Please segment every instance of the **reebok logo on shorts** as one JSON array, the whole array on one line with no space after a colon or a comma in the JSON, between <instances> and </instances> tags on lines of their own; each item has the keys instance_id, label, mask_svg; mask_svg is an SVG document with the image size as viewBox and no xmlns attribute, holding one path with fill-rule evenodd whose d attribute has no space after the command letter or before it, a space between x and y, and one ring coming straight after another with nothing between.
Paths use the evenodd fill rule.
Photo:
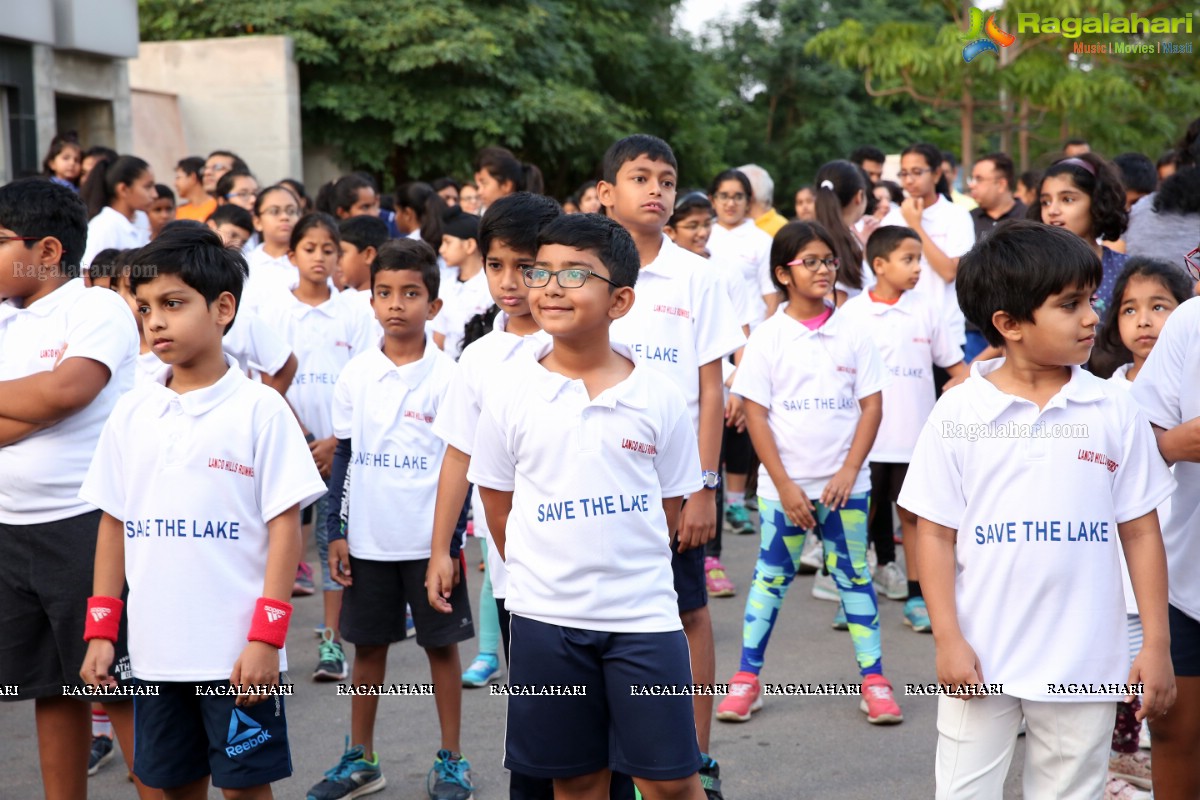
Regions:
<instances>
[{"instance_id":1,"label":"reebok logo on shorts","mask_svg":"<svg viewBox=\"0 0 1200 800\"><path fill-rule=\"evenodd\" d=\"M233 758L254 749L271 738L270 732L265 730L254 720L235 707L232 711L227 736L227 746L225 750L228 757Z\"/></svg>"},{"instance_id":2,"label":"reebok logo on shorts","mask_svg":"<svg viewBox=\"0 0 1200 800\"><path fill-rule=\"evenodd\" d=\"M107 608L95 608L90 611L92 617L95 622L99 622L111 614L111 609Z\"/></svg>"},{"instance_id":3,"label":"reebok logo on shorts","mask_svg":"<svg viewBox=\"0 0 1200 800\"><path fill-rule=\"evenodd\" d=\"M263 605L268 618L269 622L273 623L286 616L288 612L285 610L280 608L267 605Z\"/></svg>"}]
</instances>

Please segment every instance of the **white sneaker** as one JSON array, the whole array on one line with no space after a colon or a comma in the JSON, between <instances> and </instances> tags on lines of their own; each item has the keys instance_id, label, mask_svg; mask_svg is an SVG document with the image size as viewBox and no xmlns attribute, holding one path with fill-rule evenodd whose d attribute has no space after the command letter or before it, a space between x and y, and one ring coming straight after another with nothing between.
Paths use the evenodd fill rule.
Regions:
<instances>
[{"instance_id":1,"label":"white sneaker","mask_svg":"<svg viewBox=\"0 0 1200 800\"><path fill-rule=\"evenodd\" d=\"M837 585L832 575L828 575L818 572L814 577L812 592L812 596L817 599L835 602L840 602L841 599Z\"/></svg>"},{"instance_id":2,"label":"white sneaker","mask_svg":"<svg viewBox=\"0 0 1200 800\"><path fill-rule=\"evenodd\" d=\"M809 574L820 571L823 565L824 558L822 541L815 533L810 531L807 535L800 559L800 574Z\"/></svg>"},{"instance_id":3,"label":"white sneaker","mask_svg":"<svg viewBox=\"0 0 1200 800\"><path fill-rule=\"evenodd\" d=\"M879 568L875 572L873 581L877 594L885 596L892 600L906 600L908 595L907 577L897 562L894 561Z\"/></svg>"}]
</instances>

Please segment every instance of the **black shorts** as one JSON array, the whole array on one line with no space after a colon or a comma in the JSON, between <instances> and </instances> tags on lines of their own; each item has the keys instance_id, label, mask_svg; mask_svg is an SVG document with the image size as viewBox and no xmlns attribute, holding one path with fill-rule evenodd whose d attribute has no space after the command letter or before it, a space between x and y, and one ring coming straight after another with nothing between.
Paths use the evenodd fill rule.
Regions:
<instances>
[{"instance_id":1,"label":"black shorts","mask_svg":"<svg viewBox=\"0 0 1200 800\"><path fill-rule=\"evenodd\" d=\"M140 683L159 687L159 696L138 696L134 698L134 773L148 787L164 789L182 786L211 775L213 786L223 789L240 789L264 785L289 777L293 773L283 696L273 696L253 706L236 708L234 696L197 696L197 686L229 688L229 680L189 683Z\"/></svg>"},{"instance_id":2,"label":"black shorts","mask_svg":"<svg viewBox=\"0 0 1200 800\"><path fill-rule=\"evenodd\" d=\"M691 548L682 553L678 551L678 538L672 540L672 569L679 612L683 613L701 608L708 604L708 596L704 566L706 551L704 546ZM721 525L722 520L718 516L717 525Z\"/></svg>"},{"instance_id":3,"label":"black shorts","mask_svg":"<svg viewBox=\"0 0 1200 800\"><path fill-rule=\"evenodd\" d=\"M97 510L59 521L27 525L0 524L0 632L0 686L16 686L16 695L0 697L8 701L63 695L63 686L83 687L79 674L88 646L83 639L88 597L92 595L96 541L101 513ZM127 651L126 615L122 615L112 672L120 684L131 681ZM117 702L127 697L91 697L83 699L99 702Z\"/></svg>"},{"instance_id":4,"label":"black shorts","mask_svg":"<svg viewBox=\"0 0 1200 800\"><path fill-rule=\"evenodd\" d=\"M373 561L356 558L350 555L350 566L353 583L343 591L339 624L342 637L351 644L369 646L387 645L406 639L405 604L411 607L418 646L425 648L439 648L464 641L475 636L464 570L460 559L460 572L463 578L452 590L449 602L453 611L447 615L437 611L430 606L424 584L428 559L405 561Z\"/></svg>"},{"instance_id":5,"label":"black shorts","mask_svg":"<svg viewBox=\"0 0 1200 800\"><path fill-rule=\"evenodd\" d=\"M871 485L871 497L875 504L879 504L881 513L887 505L888 525L891 525L890 518L891 510L889 505L897 502L901 490L909 467L909 463L881 462L870 462L869 469Z\"/></svg>"},{"instance_id":6,"label":"black shorts","mask_svg":"<svg viewBox=\"0 0 1200 800\"><path fill-rule=\"evenodd\" d=\"M1173 605L1169 605L1170 648L1174 674L1178 677L1200 677L1200 622L1184 613Z\"/></svg>"}]
</instances>

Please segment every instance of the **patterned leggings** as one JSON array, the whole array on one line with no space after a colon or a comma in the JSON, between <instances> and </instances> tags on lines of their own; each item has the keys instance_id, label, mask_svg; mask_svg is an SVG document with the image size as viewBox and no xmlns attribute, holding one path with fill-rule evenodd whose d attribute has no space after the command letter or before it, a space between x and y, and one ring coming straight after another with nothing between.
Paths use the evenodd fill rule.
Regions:
<instances>
[{"instance_id":1,"label":"patterned leggings","mask_svg":"<svg viewBox=\"0 0 1200 800\"><path fill-rule=\"evenodd\" d=\"M836 581L847 618L861 675L882 674L878 605L866 560L869 493L852 494L846 506L835 512L816 501L814 515L823 543L826 567ZM760 499L761 547L746 605L740 670L758 674L763 666L766 647L789 585L797 573L807 531L788 521L779 502Z\"/></svg>"}]
</instances>

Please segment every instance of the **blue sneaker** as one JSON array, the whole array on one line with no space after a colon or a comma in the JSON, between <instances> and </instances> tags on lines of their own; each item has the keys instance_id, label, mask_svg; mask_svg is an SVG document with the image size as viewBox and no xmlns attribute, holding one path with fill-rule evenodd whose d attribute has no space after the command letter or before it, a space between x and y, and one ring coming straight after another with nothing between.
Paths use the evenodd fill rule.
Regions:
<instances>
[{"instance_id":1,"label":"blue sneaker","mask_svg":"<svg viewBox=\"0 0 1200 800\"><path fill-rule=\"evenodd\" d=\"M924 599L920 597L908 599L905 604L904 611L904 622L916 632L923 633L930 633L932 629L930 620Z\"/></svg>"},{"instance_id":2,"label":"blue sneaker","mask_svg":"<svg viewBox=\"0 0 1200 800\"><path fill-rule=\"evenodd\" d=\"M844 609L844 607L840 602L831 626L834 630L849 631L849 626L848 621Z\"/></svg>"},{"instance_id":3,"label":"blue sneaker","mask_svg":"<svg viewBox=\"0 0 1200 800\"><path fill-rule=\"evenodd\" d=\"M706 754L701 753L702 765L699 770L701 785L705 792L706 800L725 800L721 790L720 768L716 760Z\"/></svg>"},{"instance_id":4,"label":"blue sneaker","mask_svg":"<svg viewBox=\"0 0 1200 800\"><path fill-rule=\"evenodd\" d=\"M499 677L500 671L497 653L480 653L462 675L462 683L464 687L482 687L487 685L493 680Z\"/></svg>"},{"instance_id":5,"label":"blue sneaker","mask_svg":"<svg viewBox=\"0 0 1200 800\"><path fill-rule=\"evenodd\" d=\"M331 769L324 773L325 778L309 790L305 800L348 800L380 791L386 786L386 780L382 774L377 754L369 761L365 759L364 749L360 744L349 748L349 736L346 740L346 749L338 763Z\"/></svg>"},{"instance_id":6,"label":"blue sneaker","mask_svg":"<svg viewBox=\"0 0 1200 800\"><path fill-rule=\"evenodd\" d=\"M461 754L457 755L443 749L438 751L434 765L427 775L427 789L431 800L472 800L473 796L469 762Z\"/></svg>"}]
</instances>

